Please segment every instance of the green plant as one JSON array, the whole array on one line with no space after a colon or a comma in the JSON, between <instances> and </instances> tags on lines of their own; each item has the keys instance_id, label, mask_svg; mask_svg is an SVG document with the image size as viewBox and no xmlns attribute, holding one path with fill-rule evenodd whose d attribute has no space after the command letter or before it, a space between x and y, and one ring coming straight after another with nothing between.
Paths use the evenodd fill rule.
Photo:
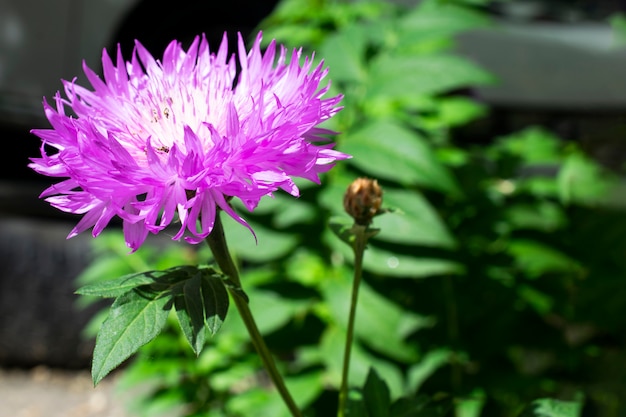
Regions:
<instances>
[{"instance_id":1,"label":"green plant","mask_svg":"<svg viewBox=\"0 0 626 417\"><path fill-rule=\"evenodd\" d=\"M251 219L259 244L245 231L226 222L231 247L239 264L261 331L280 363L296 402L309 415L334 415L340 383L350 297L352 252L327 227L329 217L344 216L341 203L346 186L357 176L375 177L384 187L385 206L393 212L374 220L381 233L371 240L365 254L349 379L351 416L541 416L572 417L580 415L582 401L603 416L618 416L626 407L622 385L624 290L626 235L623 209L613 197L618 181L570 143L539 127L497 138L483 146L458 143L453 130L486 115L489 110L464 93L468 88L495 81L488 73L453 52L455 33L491 24L474 1L424 1L410 10L382 2L341 2L318 0L286 0L264 24L266 38L307 45L324 57L336 90L345 92L344 109L327 127L339 131L339 149L355 157L327 175L321 189L307 189L300 200L289 200L280 196L262 202ZM243 325L236 316L228 315L218 335L210 339L196 360L181 334L170 328L144 348L124 372L122 384L149 386L136 409L146 416L177 406L179 416L284 415L279 398L272 393L246 340ZM100 276L117 276L142 269L108 272L118 263L161 264L160 269L184 263L206 262L208 253L197 254L177 245L155 255L153 248L95 268ZM165 258L177 261L164 266Z\"/></svg>"}]
</instances>

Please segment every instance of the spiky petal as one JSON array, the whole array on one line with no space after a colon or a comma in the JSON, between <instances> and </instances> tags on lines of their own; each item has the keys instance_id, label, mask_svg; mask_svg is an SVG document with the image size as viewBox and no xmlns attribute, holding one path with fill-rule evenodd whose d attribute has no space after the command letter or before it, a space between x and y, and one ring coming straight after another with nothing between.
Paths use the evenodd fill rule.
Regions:
<instances>
[{"instance_id":1,"label":"spiky petal","mask_svg":"<svg viewBox=\"0 0 626 417\"><path fill-rule=\"evenodd\" d=\"M235 87L236 68L235 57L229 57L226 34L216 53L212 53L204 36L196 38L186 52L176 40L168 45L161 60L156 60L138 41L130 62L125 62L119 49L115 61L104 50L102 58L104 80L84 64L84 72L93 89L84 88L73 81L64 81L65 98L56 93L54 107L44 100L44 110L52 128L31 131L42 139L41 158L32 158L30 167L41 174L64 179L43 192L41 196L60 210L84 215L68 237L92 228L93 237L99 235L115 215L121 218L127 244L134 252L144 241L148 233L158 233L174 221L180 221L180 228L173 238L198 243L211 233L217 209L221 209L242 224L248 225L228 204L229 197L239 198L251 212L262 197L281 189L294 196L300 194L291 177L300 177L319 182L318 174L331 168L335 161L350 157L334 150L322 135L328 132L317 126L339 111L340 96L324 98L329 88L320 84L328 72L321 65L313 66L312 57L301 58L301 50L292 50L291 57L283 46L278 53L275 41L262 53L260 32L249 53L239 35L238 58L241 68Z\"/></svg>"}]
</instances>

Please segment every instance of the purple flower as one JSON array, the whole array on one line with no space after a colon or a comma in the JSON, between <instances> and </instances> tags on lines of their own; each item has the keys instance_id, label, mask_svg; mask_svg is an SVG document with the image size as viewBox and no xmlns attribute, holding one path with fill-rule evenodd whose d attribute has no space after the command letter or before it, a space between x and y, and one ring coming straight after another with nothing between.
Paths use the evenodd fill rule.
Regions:
<instances>
[{"instance_id":1,"label":"purple flower","mask_svg":"<svg viewBox=\"0 0 626 417\"><path fill-rule=\"evenodd\" d=\"M276 62L276 45L274 40L262 54L260 47L260 32L249 54L240 35L238 57L241 69L235 85L236 67L234 56L229 59L226 35L216 54L210 52L206 38L196 38L186 53L176 40L165 49L162 61L155 60L138 41L130 63L124 61L118 47L116 65L104 50L102 58L104 81L84 64L84 72L94 91L64 80L65 99L57 92L55 97L56 109L44 101L44 110L53 129L37 129L32 132L42 139L41 158L33 158L30 167L43 175L65 178L44 191L41 196L59 210L84 215L67 237L72 237L93 226L93 236L99 235L115 215L122 219L126 243L134 252L144 241L149 231L156 234L178 218L181 228L173 238L198 243L211 233L218 207L246 226L246 222L229 206L229 197L238 197L251 212L262 197L281 189L296 197L300 194L291 177L302 177L319 183L318 174L331 168L335 161L350 157L335 150L322 135L334 133L316 126L338 112L341 96L323 98L329 86L319 86L327 72L321 64L315 67L307 56L301 65L301 50L294 50L287 64L287 50L282 46Z\"/></svg>"}]
</instances>

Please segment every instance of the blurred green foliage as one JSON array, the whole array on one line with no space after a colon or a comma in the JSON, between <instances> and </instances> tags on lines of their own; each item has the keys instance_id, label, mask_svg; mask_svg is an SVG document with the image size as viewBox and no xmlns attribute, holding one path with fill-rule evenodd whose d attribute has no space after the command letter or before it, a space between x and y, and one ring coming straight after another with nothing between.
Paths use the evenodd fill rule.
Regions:
<instances>
[{"instance_id":1,"label":"blurred green foliage","mask_svg":"<svg viewBox=\"0 0 626 417\"><path fill-rule=\"evenodd\" d=\"M355 388L354 415L387 416L579 416L582 397L592 416L623 416L626 410L624 335L626 330L626 215L613 196L620 190L617 178L584 155L576 146L538 127L497 138L484 146L457 142L454 129L485 116L489 110L466 94L471 87L495 82L490 74L454 52L454 36L463 31L491 25L478 0L424 0L414 9L380 1L285 0L263 24L264 38L316 51L329 67L333 93L345 93L344 108L326 127L338 131L338 148L355 156L325 175L321 188L301 181L302 198L294 199L281 195L263 201L254 214L244 214L258 235L258 246L248 230L226 219L227 239L243 270L243 283L262 332L281 363L290 388L308 416L335 415L350 291L352 252L327 227L330 216L342 216L342 198L347 185L358 176L376 177L384 188L384 205L394 211L374 219L381 231L365 253L365 282L360 295L350 382ZM182 334L172 326L140 352L123 372L121 388L142 387L133 407L139 416L283 416L286 412L263 372L237 314L230 312L219 332L196 358ZM97 260L81 277L81 285L106 277L183 264L207 263L209 250L185 245L149 246L128 257L115 252L125 246L117 235L95 239ZM367 392L384 399L384 411L368 408Z\"/></svg>"}]
</instances>

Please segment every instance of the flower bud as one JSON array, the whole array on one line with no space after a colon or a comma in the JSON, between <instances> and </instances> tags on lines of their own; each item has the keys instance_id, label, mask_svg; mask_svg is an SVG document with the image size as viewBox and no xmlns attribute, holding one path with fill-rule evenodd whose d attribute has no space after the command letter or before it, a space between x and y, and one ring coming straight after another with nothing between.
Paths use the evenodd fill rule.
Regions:
<instances>
[{"instance_id":1,"label":"flower bud","mask_svg":"<svg viewBox=\"0 0 626 417\"><path fill-rule=\"evenodd\" d=\"M362 178L358 178L349 185L344 197L344 208L347 213L354 218L356 224L367 226L372 222L373 217L381 213L382 197L382 189L378 184L377 180Z\"/></svg>"}]
</instances>

